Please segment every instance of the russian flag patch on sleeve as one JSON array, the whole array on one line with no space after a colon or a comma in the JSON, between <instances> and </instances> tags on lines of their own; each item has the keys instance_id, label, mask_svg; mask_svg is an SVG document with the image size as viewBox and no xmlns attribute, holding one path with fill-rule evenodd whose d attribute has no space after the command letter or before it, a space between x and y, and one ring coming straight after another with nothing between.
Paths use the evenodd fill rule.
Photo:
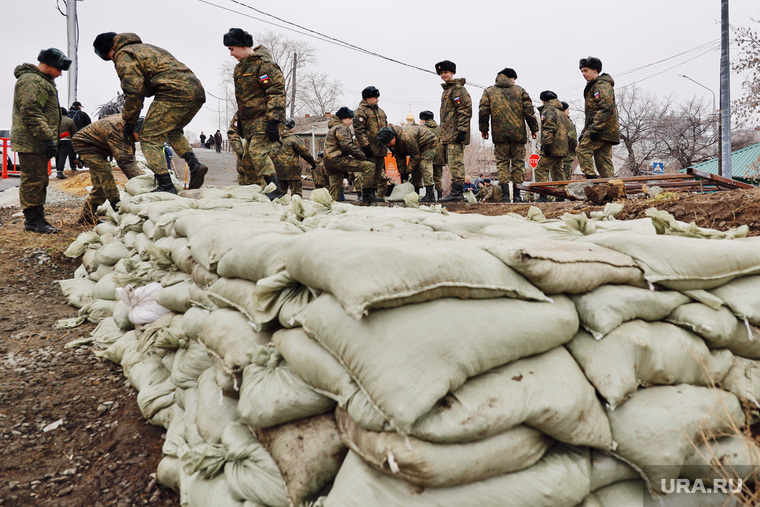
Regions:
<instances>
[{"instance_id":1,"label":"russian flag patch on sleeve","mask_svg":"<svg viewBox=\"0 0 760 507\"><path fill-rule=\"evenodd\" d=\"M268 84L269 82L269 76L266 74L259 76L259 78L261 83L264 84Z\"/></svg>"},{"instance_id":2,"label":"russian flag patch on sleeve","mask_svg":"<svg viewBox=\"0 0 760 507\"><path fill-rule=\"evenodd\" d=\"M454 97L453 100L454 103L459 104L461 102L461 98L459 97Z\"/></svg>"},{"instance_id":3,"label":"russian flag patch on sleeve","mask_svg":"<svg viewBox=\"0 0 760 507\"><path fill-rule=\"evenodd\" d=\"M601 98L600 92L598 91L597 90L594 94L594 98L597 100L600 100Z\"/></svg>"}]
</instances>

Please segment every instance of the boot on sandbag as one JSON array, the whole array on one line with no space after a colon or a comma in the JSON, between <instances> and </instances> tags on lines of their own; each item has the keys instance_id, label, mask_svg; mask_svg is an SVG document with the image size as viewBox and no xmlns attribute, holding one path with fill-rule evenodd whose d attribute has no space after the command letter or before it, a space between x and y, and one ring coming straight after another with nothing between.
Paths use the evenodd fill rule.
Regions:
<instances>
[{"instance_id":1,"label":"boot on sandbag","mask_svg":"<svg viewBox=\"0 0 760 507\"><path fill-rule=\"evenodd\" d=\"M464 201L463 190L463 183L452 183L451 191L447 196L439 200L439 202L459 202Z\"/></svg>"},{"instance_id":2,"label":"boot on sandbag","mask_svg":"<svg viewBox=\"0 0 760 507\"><path fill-rule=\"evenodd\" d=\"M266 176L264 177L266 184L273 183L275 184L276 188L275 190L265 195L272 201L277 198L283 197L284 194L281 190L278 179L276 175Z\"/></svg>"},{"instance_id":3,"label":"boot on sandbag","mask_svg":"<svg viewBox=\"0 0 760 507\"><path fill-rule=\"evenodd\" d=\"M25 217L24 230L28 232L34 232L44 234L51 234L60 232L61 230L50 225L44 218L44 209L42 205L25 208L23 211Z\"/></svg>"},{"instance_id":4,"label":"boot on sandbag","mask_svg":"<svg viewBox=\"0 0 760 507\"><path fill-rule=\"evenodd\" d=\"M203 185L206 173L208 172L208 167L200 162L194 154L193 152L188 152L182 157L188 164L190 175L190 180L188 184L188 189L195 189L199 188Z\"/></svg>"},{"instance_id":5,"label":"boot on sandbag","mask_svg":"<svg viewBox=\"0 0 760 507\"><path fill-rule=\"evenodd\" d=\"M174 186L172 182L171 175L167 173L161 174L155 174L155 179L157 183L157 188L152 191L155 192L166 192L174 194L177 194L176 188Z\"/></svg>"},{"instance_id":6,"label":"boot on sandbag","mask_svg":"<svg viewBox=\"0 0 760 507\"><path fill-rule=\"evenodd\" d=\"M506 203L507 203L511 202L510 197L510 193L509 184L507 183L501 183L500 185L502 192L502 197L499 202ZM515 189L516 194L517 193L517 189Z\"/></svg>"},{"instance_id":7,"label":"boot on sandbag","mask_svg":"<svg viewBox=\"0 0 760 507\"><path fill-rule=\"evenodd\" d=\"M431 184L431 186L425 186L425 195L418 201L421 203L430 203L435 202L434 188Z\"/></svg>"},{"instance_id":8,"label":"boot on sandbag","mask_svg":"<svg viewBox=\"0 0 760 507\"><path fill-rule=\"evenodd\" d=\"M77 225L95 225L98 221L96 213L97 206L89 199L85 203L80 216L76 222Z\"/></svg>"},{"instance_id":9,"label":"boot on sandbag","mask_svg":"<svg viewBox=\"0 0 760 507\"><path fill-rule=\"evenodd\" d=\"M384 199L376 196L376 190L373 186L369 188L365 188L363 192L362 198L362 202L371 204L374 203L384 203L385 201Z\"/></svg>"}]
</instances>

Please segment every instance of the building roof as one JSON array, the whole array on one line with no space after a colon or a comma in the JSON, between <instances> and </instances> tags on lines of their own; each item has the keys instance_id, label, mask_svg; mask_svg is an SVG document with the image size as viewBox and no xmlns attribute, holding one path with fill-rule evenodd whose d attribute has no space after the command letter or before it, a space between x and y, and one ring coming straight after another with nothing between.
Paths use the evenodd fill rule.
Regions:
<instances>
[{"instance_id":1,"label":"building roof","mask_svg":"<svg viewBox=\"0 0 760 507\"><path fill-rule=\"evenodd\" d=\"M731 159L732 179L760 179L760 143L732 152ZM718 175L718 159L716 158L691 166L697 170Z\"/></svg>"},{"instance_id":2,"label":"building roof","mask_svg":"<svg viewBox=\"0 0 760 507\"><path fill-rule=\"evenodd\" d=\"M326 136L329 130L328 125L329 117L319 116L311 116L308 118L303 117L295 118L296 124L293 130L293 134L303 136L310 136L312 132L316 135Z\"/></svg>"}]
</instances>

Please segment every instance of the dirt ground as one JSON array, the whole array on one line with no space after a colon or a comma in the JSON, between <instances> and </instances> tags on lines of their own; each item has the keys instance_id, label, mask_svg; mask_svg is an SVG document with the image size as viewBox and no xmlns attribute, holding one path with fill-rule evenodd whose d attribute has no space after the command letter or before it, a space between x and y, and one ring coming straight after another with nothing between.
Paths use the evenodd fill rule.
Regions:
<instances>
[{"instance_id":1,"label":"dirt ground","mask_svg":"<svg viewBox=\"0 0 760 507\"><path fill-rule=\"evenodd\" d=\"M64 348L66 342L89 335L95 325L86 324L70 330L54 329L57 320L76 316L76 310L66 304L56 280L71 278L80 261L65 258L61 253L84 228L74 225L82 200L81 196L63 204L45 208L51 224L63 229L62 233L48 236L24 233L18 208L0 209L0 423L0 506L54 505L58 506L131 505L171 506L179 504L179 495L156 484L153 475L160 460L165 429L146 424L137 408L135 391L126 380L120 367L93 355L89 347ZM708 195L675 195L663 200L627 201L619 219L643 218L645 210L653 206L669 211L679 220L722 230L746 224L750 227L750 235L760 235L760 190L741 190ZM447 206L454 211L492 215L514 212L525 215L529 205L461 205ZM602 209L578 203L549 203L540 205L547 217L560 217L564 212L579 213ZM75 181L52 181L56 187L78 187Z\"/></svg>"}]
</instances>

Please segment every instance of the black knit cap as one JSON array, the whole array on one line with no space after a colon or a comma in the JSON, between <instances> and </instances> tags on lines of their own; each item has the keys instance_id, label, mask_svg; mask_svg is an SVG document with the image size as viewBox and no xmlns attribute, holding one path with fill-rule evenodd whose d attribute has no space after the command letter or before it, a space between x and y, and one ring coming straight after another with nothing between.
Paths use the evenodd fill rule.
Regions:
<instances>
[{"instance_id":1,"label":"black knit cap","mask_svg":"<svg viewBox=\"0 0 760 507\"><path fill-rule=\"evenodd\" d=\"M295 119L291 118L287 118L285 122L285 127L289 129L293 129L296 125L296 123Z\"/></svg>"},{"instance_id":2,"label":"black knit cap","mask_svg":"<svg viewBox=\"0 0 760 507\"><path fill-rule=\"evenodd\" d=\"M567 102L563 101L561 102L562 106L562 111L569 109L569 104Z\"/></svg>"},{"instance_id":3,"label":"black knit cap","mask_svg":"<svg viewBox=\"0 0 760 507\"><path fill-rule=\"evenodd\" d=\"M369 86L362 90L362 99L372 98L374 97L378 97L380 96L380 92L379 91L376 87L372 86Z\"/></svg>"},{"instance_id":4,"label":"black knit cap","mask_svg":"<svg viewBox=\"0 0 760 507\"><path fill-rule=\"evenodd\" d=\"M539 97L541 101L545 102L557 98L557 94L550 90L546 90L541 92Z\"/></svg>"},{"instance_id":5,"label":"black knit cap","mask_svg":"<svg viewBox=\"0 0 760 507\"><path fill-rule=\"evenodd\" d=\"M419 116L420 120L430 120L434 119L434 113L428 110L427 110L420 112Z\"/></svg>"},{"instance_id":6,"label":"black knit cap","mask_svg":"<svg viewBox=\"0 0 760 507\"><path fill-rule=\"evenodd\" d=\"M98 35L95 39L93 43L94 50L97 55L102 59L108 61L108 54L113 47L114 43L114 39L117 34L114 32L106 32Z\"/></svg>"},{"instance_id":7,"label":"black knit cap","mask_svg":"<svg viewBox=\"0 0 760 507\"><path fill-rule=\"evenodd\" d=\"M598 72L602 72L602 64L601 60L595 57L590 56L587 58L582 58L579 62L579 69L586 68L594 69Z\"/></svg>"},{"instance_id":8,"label":"black knit cap","mask_svg":"<svg viewBox=\"0 0 760 507\"><path fill-rule=\"evenodd\" d=\"M345 119L352 118L354 117L354 111L349 108L345 106L344 106L340 108L339 108L335 115L341 120Z\"/></svg>"},{"instance_id":9,"label":"black knit cap","mask_svg":"<svg viewBox=\"0 0 760 507\"><path fill-rule=\"evenodd\" d=\"M50 48L41 50L37 58L39 62L44 63L50 66L58 69L64 71L68 70L72 62L62 51L56 48Z\"/></svg>"},{"instance_id":10,"label":"black knit cap","mask_svg":"<svg viewBox=\"0 0 760 507\"><path fill-rule=\"evenodd\" d=\"M377 135L377 139L381 144L386 145L395 137L395 133L392 128L388 127L384 127L379 130Z\"/></svg>"},{"instance_id":11,"label":"black knit cap","mask_svg":"<svg viewBox=\"0 0 760 507\"><path fill-rule=\"evenodd\" d=\"M224 35L223 40L224 46L228 47L232 46L243 47L253 47L253 38L251 34L240 28L230 28L228 32Z\"/></svg>"},{"instance_id":12,"label":"black knit cap","mask_svg":"<svg viewBox=\"0 0 760 507\"><path fill-rule=\"evenodd\" d=\"M504 68L496 75L501 74L502 74L509 78L516 79L517 79L517 75L513 68Z\"/></svg>"},{"instance_id":13,"label":"black knit cap","mask_svg":"<svg viewBox=\"0 0 760 507\"><path fill-rule=\"evenodd\" d=\"M453 62L448 60L444 60L438 63L434 66L438 75L445 71L449 71L455 74L456 72L456 64Z\"/></svg>"}]
</instances>

